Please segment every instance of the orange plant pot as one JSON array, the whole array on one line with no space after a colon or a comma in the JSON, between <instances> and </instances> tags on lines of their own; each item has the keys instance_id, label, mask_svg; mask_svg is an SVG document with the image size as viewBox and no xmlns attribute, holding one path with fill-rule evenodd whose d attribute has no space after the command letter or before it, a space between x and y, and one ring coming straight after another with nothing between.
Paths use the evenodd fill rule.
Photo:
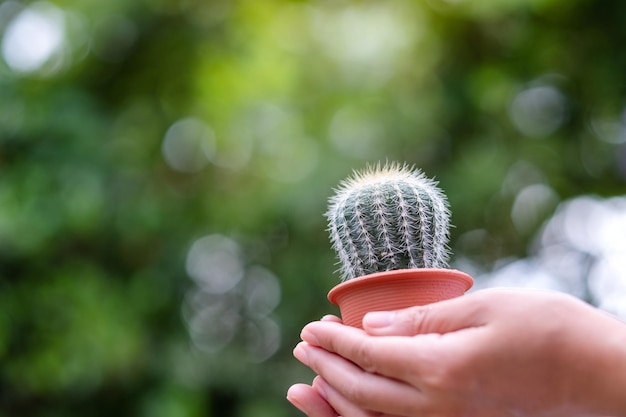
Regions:
<instances>
[{"instance_id":1,"label":"orange plant pot","mask_svg":"<svg viewBox=\"0 0 626 417\"><path fill-rule=\"evenodd\" d=\"M472 277L458 270L446 269L405 269L376 273L352 279L339 284L328 293L328 300L339 307L343 323L353 327L362 328L362 318L367 312L376 311L387 311L428 304L460 296L464 294L474 283Z\"/></svg>"}]
</instances>

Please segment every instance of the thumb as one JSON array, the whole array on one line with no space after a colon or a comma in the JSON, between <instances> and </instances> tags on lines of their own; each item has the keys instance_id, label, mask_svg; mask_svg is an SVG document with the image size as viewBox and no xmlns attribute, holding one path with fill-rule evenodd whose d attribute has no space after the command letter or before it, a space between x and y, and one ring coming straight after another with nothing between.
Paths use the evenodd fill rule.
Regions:
<instances>
[{"instance_id":1,"label":"thumb","mask_svg":"<svg viewBox=\"0 0 626 417\"><path fill-rule=\"evenodd\" d=\"M401 336L411 336L421 334L435 333L442 334L473 327L478 327L486 325L489 301L477 293L471 294L423 306L417 306L395 311L380 311L367 313L363 319L363 329L370 335L388 336L392 335Z\"/></svg>"}]
</instances>

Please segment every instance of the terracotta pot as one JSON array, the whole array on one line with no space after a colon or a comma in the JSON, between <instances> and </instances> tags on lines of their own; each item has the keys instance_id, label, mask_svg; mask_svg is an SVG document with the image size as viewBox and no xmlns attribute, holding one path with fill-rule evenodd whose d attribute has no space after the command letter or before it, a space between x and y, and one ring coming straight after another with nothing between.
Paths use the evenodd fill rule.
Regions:
<instances>
[{"instance_id":1,"label":"terracotta pot","mask_svg":"<svg viewBox=\"0 0 626 417\"><path fill-rule=\"evenodd\" d=\"M403 269L376 273L352 279L337 285L328 293L328 300L339 307L344 324L361 329L363 316L368 312L375 311L387 311L428 304L460 296L464 294L473 284L473 279L468 275L457 270L447 269Z\"/></svg>"}]
</instances>

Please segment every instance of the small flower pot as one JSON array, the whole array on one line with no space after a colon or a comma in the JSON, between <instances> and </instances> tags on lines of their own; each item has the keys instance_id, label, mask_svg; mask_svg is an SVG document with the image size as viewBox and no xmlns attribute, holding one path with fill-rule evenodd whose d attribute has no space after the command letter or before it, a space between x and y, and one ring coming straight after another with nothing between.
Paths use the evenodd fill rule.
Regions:
<instances>
[{"instance_id":1,"label":"small flower pot","mask_svg":"<svg viewBox=\"0 0 626 417\"><path fill-rule=\"evenodd\" d=\"M359 277L343 282L332 288L328 295L329 301L339 307L343 323L353 327L362 328L362 318L367 312L396 310L414 306L424 305L461 296L474 284L471 276L457 270L447 269L404 269L376 273Z\"/></svg>"}]
</instances>

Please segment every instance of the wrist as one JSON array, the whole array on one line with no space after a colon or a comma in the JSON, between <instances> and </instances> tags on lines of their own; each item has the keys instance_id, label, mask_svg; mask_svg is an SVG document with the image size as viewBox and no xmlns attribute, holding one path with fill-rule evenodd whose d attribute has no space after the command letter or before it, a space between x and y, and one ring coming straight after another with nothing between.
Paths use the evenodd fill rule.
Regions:
<instances>
[{"instance_id":1,"label":"wrist","mask_svg":"<svg viewBox=\"0 0 626 417\"><path fill-rule=\"evenodd\" d=\"M590 358L588 362L588 377L584 384L586 392L579 393L589 400L589 410L594 415L621 417L626 417L626 324L607 314L603 319L603 326L597 326L598 331L594 333L594 337L582 342L586 346L584 358Z\"/></svg>"}]
</instances>

